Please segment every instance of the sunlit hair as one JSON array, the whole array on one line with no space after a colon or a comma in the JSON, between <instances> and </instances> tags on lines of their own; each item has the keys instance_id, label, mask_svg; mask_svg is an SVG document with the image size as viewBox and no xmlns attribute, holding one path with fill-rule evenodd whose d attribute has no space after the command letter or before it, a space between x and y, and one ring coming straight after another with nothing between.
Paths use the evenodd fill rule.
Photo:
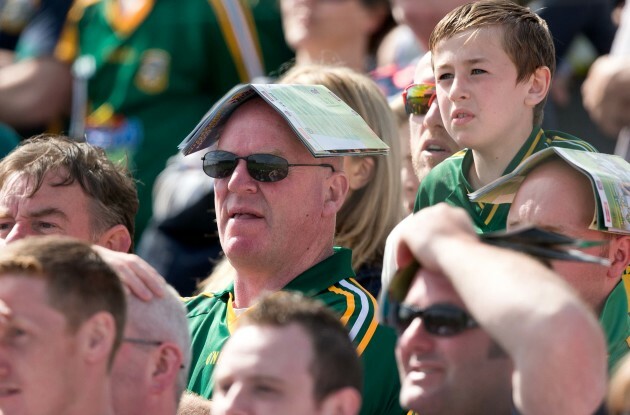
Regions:
<instances>
[{"instance_id":1,"label":"sunlit hair","mask_svg":"<svg viewBox=\"0 0 630 415\"><path fill-rule=\"evenodd\" d=\"M246 326L266 326L283 328L294 324L298 326L307 334L313 349L313 360L309 366L310 371L313 376L315 401L319 403L332 393L346 387L351 387L362 392L363 377L361 363L355 348L350 340L348 331L341 323L337 315L322 303L316 300L308 298L297 292L289 292L279 291L265 296L259 302L240 317L237 324L237 329Z\"/></svg>"},{"instance_id":2,"label":"sunlit hair","mask_svg":"<svg viewBox=\"0 0 630 415\"><path fill-rule=\"evenodd\" d=\"M516 67L517 71L517 83L525 81L539 68L548 67L553 77L556 66L554 44L546 22L529 8L521 6L510 0L483 0L475 2L468 3L456 8L444 17L435 27L429 39L429 50L435 54L438 43L468 30L495 27L500 28L503 34L502 43L504 50ZM534 125L541 125L546 98L534 107Z\"/></svg>"},{"instance_id":3,"label":"sunlit hair","mask_svg":"<svg viewBox=\"0 0 630 415\"><path fill-rule=\"evenodd\" d=\"M400 201L402 188L400 175L401 163L401 149L396 120L384 96L376 84L368 77L348 68L307 65L293 68L282 77L280 83L289 84L317 84L325 86L343 100L361 116L378 136L391 148L388 156L374 156L375 166L372 179L366 186L353 192L343 205L337 215L335 245L351 248L353 252L353 269L358 270L363 264L380 263L382 259L386 237L403 216L403 209Z\"/></svg>"},{"instance_id":4,"label":"sunlit hair","mask_svg":"<svg viewBox=\"0 0 630 415\"><path fill-rule=\"evenodd\" d=\"M0 188L4 187L9 180L16 175L23 174L31 181L31 194L27 197L32 197L42 186L47 173L60 174L60 181L53 186L69 186L77 181L89 199L91 232L93 240L97 240L103 233L112 227L121 224L127 228L133 242L135 217L138 207L138 199L136 185L127 169L121 164L114 164L107 156L104 150L86 143L75 142L64 136L41 135L24 141L0 162Z\"/></svg>"},{"instance_id":5,"label":"sunlit hair","mask_svg":"<svg viewBox=\"0 0 630 415\"><path fill-rule=\"evenodd\" d=\"M65 317L71 333L76 333L83 323L99 312L107 312L113 316L116 327L116 335L109 359L110 369L115 354L121 342L126 318L126 307L124 289L118 276L88 244L73 238L55 235L23 238L0 249L0 281L8 276L20 278L36 278L45 281L48 305L57 310Z\"/></svg>"},{"instance_id":6,"label":"sunlit hair","mask_svg":"<svg viewBox=\"0 0 630 415\"><path fill-rule=\"evenodd\" d=\"M141 300L132 294L127 296L128 312L128 325L135 332L134 337L164 342L168 341L177 345L183 354L182 363L183 367L178 376L174 400L178 401L186 387L191 358L191 342L185 308L178 294L171 286L167 285L163 296L154 298L149 302Z\"/></svg>"}]
</instances>

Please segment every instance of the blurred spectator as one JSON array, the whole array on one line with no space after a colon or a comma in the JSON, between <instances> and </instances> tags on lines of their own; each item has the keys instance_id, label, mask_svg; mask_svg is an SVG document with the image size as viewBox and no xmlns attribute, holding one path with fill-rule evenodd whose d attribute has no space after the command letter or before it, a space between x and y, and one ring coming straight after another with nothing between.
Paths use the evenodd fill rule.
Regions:
<instances>
[{"instance_id":1,"label":"blurred spectator","mask_svg":"<svg viewBox=\"0 0 630 415\"><path fill-rule=\"evenodd\" d=\"M54 58L53 54L69 9L73 0L6 0L0 2L0 122L18 131L21 136L27 137L45 130L54 122L59 121L59 114L63 113L69 101L70 93L70 77L66 67Z\"/></svg>"},{"instance_id":2,"label":"blurred spectator","mask_svg":"<svg viewBox=\"0 0 630 415\"><path fill-rule=\"evenodd\" d=\"M273 71L291 55L283 42L279 12L274 0L262 0L254 4L250 2L191 0L185 2L157 1L100 0L74 3L56 55L68 63L74 62L75 81L73 110L72 133L80 139L85 132L88 142L104 147L112 158L127 160L134 175L139 181L140 207L136 221L138 236L142 233L151 214L151 192L155 178L165 166L167 158L176 152L176 147L212 104L232 86Z\"/></svg>"},{"instance_id":3,"label":"blurred spectator","mask_svg":"<svg viewBox=\"0 0 630 415\"><path fill-rule=\"evenodd\" d=\"M311 64L331 64L337 66L347 66L361 73L373 68L377 48L385 34L394 26L388 0L358 0L336 1L290 0L281 0L282 19L286 41L296 53L296 65Z\"/></svg>"},{"instance_id":4,"label":"blurred spectator","mask_svg":"<svg viewBox=\"0 0 630 415\"><path fill-rule=\"evenodd\" d=\"M405 108L402 96L398 96L389 102L390 107L396 118L398 125L399 136L401 145L401 175L403 203L405 214L412 213L419 184L419 180L414 171L412 159L410 140L410 120Z\"/></svg>"}]
</instances>

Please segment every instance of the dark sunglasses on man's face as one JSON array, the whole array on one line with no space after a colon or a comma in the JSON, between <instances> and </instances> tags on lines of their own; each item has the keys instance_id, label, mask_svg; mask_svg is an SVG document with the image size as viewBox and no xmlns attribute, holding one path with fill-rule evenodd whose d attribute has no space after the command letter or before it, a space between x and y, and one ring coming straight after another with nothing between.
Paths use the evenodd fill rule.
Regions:
<instances>
[{"instance_id":1,"label":"dark sunglasses on man's face","mask_svg":"<svg viewBox=\"0 0 630 415\"><path fill-rule=\"evenodd\" d=\"M285 159L279 156L271 154L254 154L242 157L227 151L216 150L207 153L202 157L203 163L203 170L208 176L219 179L229 177L233 173L237 166L239 160L245 160L248 173L254 179L261 182L276 182L284 179L288 176L289 167L300 166L310 166L331 168L334 173L334 167L330 164L291 164Z\"/></svg>"},{"instance_id":2,"label":"dark sunglasses on man's face","mask_svg":"<svg viewBox=\"0 0 630 415\"><path fill-rule=\"evenodd\" d=\"M428 112L431 105L436 97L436 87L434 83L422 83L418 84L412 84L406 87L402 94L406 113L409 115L426 115Z\"/></svg>"},{"instance_id":3,"label":"dark sunglasses on man's face","mask_svg":"<svg viewBox=\"0 0 630 415\"><path fill-rule=\"evenodd\" d=\"M392 324L398 332L400 336L416 318L420 318L426 331L432 335L444 337L457 335L469 329L478 327L476 321L464 310L452 304L435 304L423 309L418 308L401 303L393 303L391 312Z\"/></svg>"}]
</instances>

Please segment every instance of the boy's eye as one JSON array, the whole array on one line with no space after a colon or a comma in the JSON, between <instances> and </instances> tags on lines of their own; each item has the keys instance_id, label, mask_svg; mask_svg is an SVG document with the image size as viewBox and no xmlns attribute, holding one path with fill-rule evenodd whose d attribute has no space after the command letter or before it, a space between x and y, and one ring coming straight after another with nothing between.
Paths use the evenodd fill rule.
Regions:
<instances>
[{"instance_id":1,"label":"boy's eye","mask_svg":"<svg viewBox=\"0 0 630 415\"><path fill-rule=\"evenodd\" d=\"M471 75L472 73L473 75L486 73L486 71L481 69L474 69L471 71Z\"/></svg>"},{"instance_id":2,"label":"boy's eye","mask_svg":"<svg viewBox=\"0 0 630 415\"><path fill-rule=\"evenodd\" d=\"M445 74L441 74L436 78L439 80L446 80L451 79L453 78L453 74L449 73L443 73Z\"/></svg>"}]
</instances>

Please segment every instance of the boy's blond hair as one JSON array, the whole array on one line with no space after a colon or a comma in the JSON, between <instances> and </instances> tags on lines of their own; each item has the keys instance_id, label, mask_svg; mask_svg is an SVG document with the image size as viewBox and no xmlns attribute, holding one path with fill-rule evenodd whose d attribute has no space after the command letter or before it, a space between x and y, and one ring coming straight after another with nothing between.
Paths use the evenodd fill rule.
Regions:
<instances>
[{"instance_id":1,"label":"boy's blond hair","mask_svg":"<svg viewBox=\"0 0 630 415\"><path fill-rule=\"evenodd\" d=\"M556 67L554 43L545 21L529 9L509 0L484 0L463 5L455 9L448 14L436 25L429 39L429 48L434 55L439 41L449 39L455 35L471 29L478 29L490 27L497 27L503 29L503 35L502 42L504 50L515 65L517 70L517 83L525 81L540 67L548 67L552 77ZM534 107L534 125L541 125L543 116L543 108L546 101L546 97Z\"/></svg>"}]
</instances>

